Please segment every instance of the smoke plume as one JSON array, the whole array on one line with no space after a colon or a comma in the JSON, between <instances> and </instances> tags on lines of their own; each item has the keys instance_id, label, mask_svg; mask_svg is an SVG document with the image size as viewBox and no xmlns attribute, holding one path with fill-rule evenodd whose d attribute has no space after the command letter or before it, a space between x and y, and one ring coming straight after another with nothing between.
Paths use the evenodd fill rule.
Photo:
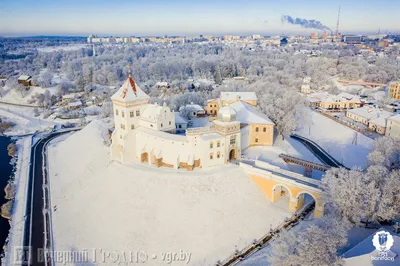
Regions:
<instances>
[{"instance_id":1,"label":"smoke plume","mask_svg":"<svg viewBox=\"0 0 400 266\"><path fill-rule=\"evenodd\" d=\"M327 31L331 31L331 29L319 21L315 20L310 20L299 18L294 18L288 15L282 15L281 20L282 23L288 23L294 25L299 25L304 28L312 28Z\"/></svg>"}]
</instances>

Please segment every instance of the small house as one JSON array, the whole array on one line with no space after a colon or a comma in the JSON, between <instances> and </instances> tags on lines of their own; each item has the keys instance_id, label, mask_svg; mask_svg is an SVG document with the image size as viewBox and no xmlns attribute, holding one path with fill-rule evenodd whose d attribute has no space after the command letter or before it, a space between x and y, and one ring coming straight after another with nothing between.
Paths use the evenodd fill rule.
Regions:
<instances>
[{"instance_id":1,"label":"small house","mask_svg":"<svg viewBox=\"0 0 400 266\"><path fill-rule=\"evenodd\" d=\"M28 87L32 85L32 77L28 75L21 75L18 79L18 84L21 84Z\"/></svg>"}]
</instances>

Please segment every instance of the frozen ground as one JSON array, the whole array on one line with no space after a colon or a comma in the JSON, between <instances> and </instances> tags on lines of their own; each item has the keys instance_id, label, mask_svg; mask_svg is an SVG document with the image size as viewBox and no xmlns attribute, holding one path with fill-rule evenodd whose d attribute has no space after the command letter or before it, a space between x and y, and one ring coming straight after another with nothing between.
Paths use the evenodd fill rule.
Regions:
<instances>
[{"instance_id":1,"label":"frozen ground","mask_svg":"<svg viewBox=\"0 0 400 266\"><path fill-rule=\"evenodd\" d=\"M78 250L100 248L107 252L142 251L149 255L148 265L166 265L161 256L161 252L192 252L190 265L212 265L218 260L222 260L233 253L236 248L242 248L267 232L271 225L275 227L292 214L288 208L272 204L250 178L237 166L229 165L206 171L189 172L164 168L151 168L145 164L123 165L110 161L107 130L101 122L95 121L81 131L54 145L49 148L51 191L51 199L53 210L53 229L56 250ZM152 259L152 254L158 255L156 259ZM185 265L176 261L173 264Z\"/></svg>"},{"instance_id":2,"label":"frozen ground","mask_svg":"<svg viewBox=\"0 0 400 266\"><path fill-rule=\"evenodd\" d=\"M371 151L374 141L367 137L320 114L311 110L307 110L309 117L310 126L306 125L298 129L296 133L312 140L318 144L339 161L348 167L358 166L363 167L366 165L367 155Z\"/></svg>"},{"instance_id":3,"label":"frozen ground","mask_svg":"<svg viewBox=\"0 0 400 266\"><path fill-rule=\"evenodd\" d=\"M321 162L303 145L299 142L287 136L282 140L280 136L277 136L273 146L262 146L250 147L243 151L243 159L258 159L280 167L280 168L291 171L301 174L304 174L305 169L301 166L292 164L287 164L278 156L282 153L306 160L321 164ZM318 171L313 170L312 177L315 179L321 180L323 173Z\"/></svg>"}]
</instances>

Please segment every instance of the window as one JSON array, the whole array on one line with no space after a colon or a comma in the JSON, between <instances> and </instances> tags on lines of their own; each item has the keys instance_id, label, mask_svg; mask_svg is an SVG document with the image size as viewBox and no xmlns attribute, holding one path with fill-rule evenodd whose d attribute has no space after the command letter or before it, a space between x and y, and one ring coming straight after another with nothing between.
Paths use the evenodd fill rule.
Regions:
<instances>
[{"instance_id":1,"label":"window","mask_svg":"<svg viewBox=\"0 0 400 266\"><path fill-rule=\"evenodd\" d=\"M210 142L210 149L213 148L213 142Z\"/></svg>"},{"instance_id":2,"label":"window","mask_svg":"<svg viewBox=\"0 0 400 266\"><path fill-rule=\"evenodd\" d=\"M140 111L138 110L136 110L136 116L140 116Z\"/></svg>"},{"instance_id":3,"label":"window","mask_svg":"<svg viewBox=\"0 0 400 266\"><path fill-rule=\"evenodd\" d=\"M255 142L258 143L258 138L255 138Z\"/></svg>"},{"instance_id":4,"label":"window","mask_svg":"<svg viewBox=\"0 0 400 266\"><path fill-rule=\"evenodd\" d=\"M210 158L212 161L213 157L213 153L210 153Z\"/></svg>"},{"instance_id":5,"label":"window","mask_svg":"<svg viewBox=\"0 0 400 266\"><path fill-rule=\"evenodd\" d=\"M118 117L119 113L118 109L116 109L116 110L116 114Z\"/></svg>"},{"instance_id":6,"label":"window","mask_svg":"<svg viewBox=\"0 0 400 266\"><path fill-rule=\"evenodd\" d=\"M123 124L119 125L121 126L121 129L125 129L125 125Z\"/></svg>"},{"instance_id":7,"label":"window","mask_svg":"<svg viewBox=\"0 0 400 266\"><path fill-rule=\"evenodd\" d=\"M236 141L236 137L235 136L231 136L230 140L230 144L232 145L235 144Z\"/></svg>"},{"instance_id":8,"label":"window","mask_svg":"<svg viewBox=\"0 0 400 266\"><path fill-rule=\"evenodd\" d=\"M134 117L134 112L132 110L130 113L130 117Z\"/></svg>"},{"instance_id":9,"label":"window","mask_svg":"<svg viewBox=\"0 0 400 266\"><path fill-rule=\"evenodd\" d=\"M215 109L217 106L218 105L214 105Z\"/></svg>"},{"instance_id":10,"label":"window","mask_svg":"<svg viewBox=\"0 0 400 266\"><path fill-rule=\"evenodd\" d=\"M264 127L263 130L263 132L266 132L266 127Z\"/></svg>"},{"instance_id":11,"label":"window","mask_svg":"<svg viewBox=\"0 0 400 266\"><path fill-rule=\"evenodd\" d=\"M220 158L220 152L217 152L217 158Z\"/></svg>"},{"instance_id":12,"label":"window","mask_svg":"<svg viewBox=\"0 0 400 266\"><path fill-rule=\"evenodd\" d=\"M153 127L153 124L150 124L151 127Z\"/></svg>"},{"instance_id":13,"label":"window","mask_svg":"<svg viewBox=\"0 0 400 266\"><path fill-rule=\"evenodd\" d=\"M169 125L171 125L171 121L169 121Z\"/></svg>"},{"instance_id":14,"label":"window","mask_svg":"<svg viewBox=\"0 0 400 266\"><path fill-rule=\"evenodd\" d=\"M220 147L220 141L217 141L217 147Z\"/></svg>"},{"instance_id":15,"label":"window","mask_svg":"<svg viewBox=\"0 0 400 266\"><path fill-rule=\"evenodd\" d=\"M125 115L123 111L121 112L123 119L125 116Z\"/></svg>"},{"instance_id":16,"label":"window","mask_svg":"<svg viewBox=\"0 0 400 266\"><path fill-rule=\"evenodd\" d=\"M134 125L131 125L131 129L133 130L134 129Z\"/></svg>"},{"instance_id":17,"label":"window","mask_svg":"<svg viewBox=\"0 0 400 266\"><path fill-rule=\"evenodd\" d=\"M182 125L177 126L180 128L182 128Z\"/></svg>"},{"instance_id":18,"label":"window","mask_svg":"<svg viewBox=\"0 0 400 266\"><path fill-rule=\"evenodd\" d=\"M161 127L163 127L163 124L161 122Z\"/></svg>"},{"instance_id":19,"label":"window","mask_svg":"<svg viewBox=\"0 0 400 266\"><path fill-rule=\"evenodd\" d=\"M257 126L255 131L258 132L259 132L259 128Z\"/></svg>"}]
</instances>

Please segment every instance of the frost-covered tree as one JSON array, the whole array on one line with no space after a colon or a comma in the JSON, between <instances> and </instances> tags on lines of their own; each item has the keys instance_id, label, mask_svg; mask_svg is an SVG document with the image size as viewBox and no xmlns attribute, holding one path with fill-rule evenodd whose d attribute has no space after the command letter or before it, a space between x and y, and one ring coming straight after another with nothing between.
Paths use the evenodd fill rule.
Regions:
<instances>
[{"instance_id":1,"label":"frost-covered tree","mask_svg":"<svg viewBox=\"0 0 400 266\"><path fill-rule=\"evenodd\" d=\"M5 91L3 87L0 87L0 97L1 99L4 95Z\"/></svg>"},{"instance_id":2,"label":"frost-covered tree","mask_svg":"<svg viewBox=\"0 0 400 266\"><path fill-rule=\"evenodd\" d=\"M305 227L303 230L296 230L286 231L281 234L278 239L271 244L271 252L267 259L270 264L274 266L299 265L318 266L342 265L344 260L338 255L337 250L345 246L347 242L347 232L349 228L348 224L337 218L332 215L326 215L315 222L315 224L308 225L303 221L296 227L301 229Z\"/></svg>"},{"instance_id":3,"label":"frost-covered tree","mask_svg":"<svg viewBox=\"0 0 400 266\"><path fill-rule=\"evenodd\" d=\"M360 225L363 223L390 221L400 215L400 140L384 137L376 143L374 149L368 156L368 166L365 170L357 169L348 170L343 168L339 168L329 169L323 179L323 188L327 194L326 199L326 203L330 204L340 212L342 216L355 225Z\"/></svg>"},{"instance_id":4,"label":"frost-covered tree","mask_svg":"<svg viewBox=\"0 0 400 266\"><path fill-rule=\"evenodd\" d=\"M258 103L262 110L273 120L280 135L284 140L284 134L289 134L293 132L297 127L300 123L304 122L305 115L305 108L307 105L306 99L295 91L290 89L283 88L282 86L277 85L275 86L266 84L264 88L259 91L259 99Z\"/></svg>"}]
</instances>

